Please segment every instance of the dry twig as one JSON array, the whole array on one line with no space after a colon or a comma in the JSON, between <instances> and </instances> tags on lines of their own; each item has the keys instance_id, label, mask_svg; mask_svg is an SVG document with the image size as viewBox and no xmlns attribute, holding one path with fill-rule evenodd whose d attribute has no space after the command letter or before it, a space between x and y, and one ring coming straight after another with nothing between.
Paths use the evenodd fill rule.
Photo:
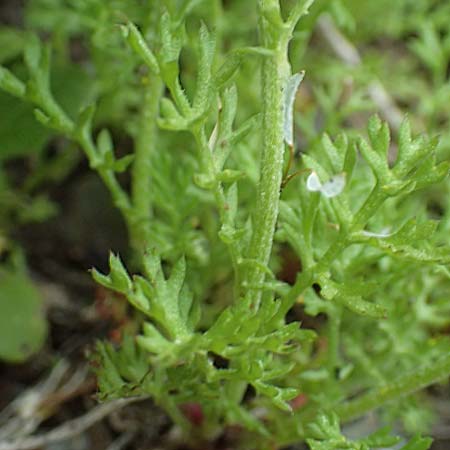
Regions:
<instances>
[{"instance_id":1,"label":"dry twig","mask_svg":"<svg viewBox=\"0 0 450 450\"><path fill-rule=\"evenodd\" d=\"M110 402L99 405L84 415L67 422L47 433L23 438L19 438L11 441L0 441L0 450L29 450L46 446L52 443L69 439L85 431L111 413L129 404L146 399L148 397L131 397L133 398L120 399L114 400Z\"/></svg>"}]
</instances>

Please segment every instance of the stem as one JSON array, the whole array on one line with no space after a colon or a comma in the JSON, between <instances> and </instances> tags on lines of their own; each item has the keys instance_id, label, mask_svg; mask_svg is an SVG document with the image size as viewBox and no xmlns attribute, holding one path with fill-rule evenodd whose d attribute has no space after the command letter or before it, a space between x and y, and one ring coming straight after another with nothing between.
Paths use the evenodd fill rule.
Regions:
<instances>
[{"instance_id":1,"label":"stem","mask_svg":"<svg viewBox=\"0 0 450 450\"><path fill-rule=\"evenodd\" d=\"M432 364L415 371L400 378L388 385L372 390L356 399L344 403L335 408L342 421L347 421L360 416L371 410L379 407L385 403L403 397L437 382L449 376L450 372L450 353Z\"/></svg>"},{"instance_id":2,"label":"stem","mask_svg":"<svg viewBox=\"0 0 450 450\"><path fill-rule=\"evenodd\" d=\"M155 150L158 136L156 122L159 111L159 104L163 89L163 85L159 76L154 74L148 74L148 86L144 95L141 116L141 125L135 143L135 157L132 168L131 197L133 212L130 233L133 247L137 250L148 245L150 237L149 230L150 221L152 216L151 197L151 178L150 180L152 154Z\"/></svg>"},{"instance_id":3,"label":"stem","mask_svg":"<svg viewBox=\"0 0 450 450\"><path fill-rule=\"evenodd\" d=\"M340 305L330 304L331 310L328 316L328 353L327 364L329 373L331 377L335 376L334 370L338 367L339 361L340 335L342 308Z\"/></svg>"},{"instance_id":4,"label":"stem","mask_svg":"<svg viewBox=\"0 0 450 450\"><path fill-rule=\"evenodd\" d=\"M390 401L395 401L402 397L406 396L425 388L435 383L443 380L450 375L450 353L431 364L415 371L400 378L390 384L374 389L354 400L348 401L336 406L334 410L339 416L341 423L348 422L361 416L377 408ZM317 409L313 408L304 414L299 416L294 415L291 419L296 423L300 422L306 425L315 419L319 409L324 409L320 404ZM300 433L293 439L289 437L278 442L279 445L288 446L303 439L308 436L304 428L303 433ZM286 422L287 429L290 425L288 418Z\"/></svg>"},{"instance_id":5,"label":"stem","mask_svg":"<svg viewBox=\"0 0 450 450\"><path fill-rule=\"evenodd\" d=\"M191 131L196 141L197 145L200 150L202 170L206 173L210 173L215 179L217 170L214 161L205 133L204 127L194 128ZM218 209L220 220L223 225L234 227L234 224L230 217L229 210L222 184L218 181L216 181L212 189L212 190ZM235 276L235 285L238 285L240 278L239 262L240 254L239 250L235 242L227 244L229 251Z\"/></svg>"},{"instance_id":6,"label":"stem","mask_svg":"<svg viewBox=\"0 0 450 450\"><path fill-rule=\"evenodd\" d=\"M70 136L72 138L81 146L91 165L97 172L109 191L114 204L121 212L129 228L130 225L128 220L128 216L131 205L127 193L123 190L116 177L114 172L110 169L100 166L96 168L94 162L97 157L98 151L90 134L87 136L82 136L78 138Z\"/></svg>"},{"instance_id":7,"label":"stem","mask_svg":"<svg viewBox=\"0 0 450 450\"><path fill-rule=\"evenodd\" d=\"M386 199L387 199L387 195L382 192L380 187L378 182L372 191L353 219L351 226L351 232L355 232L360 230L364 228L369 220L381 206Z\"/></svg>"},{"instance_id":8,"label":"stem","mask_svg":"<svg viewBox=\"0 0 450 450\"><path fill-rule=\"evenodd\" d=\"M346 235L356 232L364 228L370 218L381 205L386 198L386 195L380 192L377 186L375 187L371 194L355 216L349 230ZM349 242L344 234L339 236L318 262L308 268L311 274L309 280L312 284L314 280L314 275L323 272L327 271L329 267L342 251L348 246ZM302 293L309 285L306 284L307 277L303 276L300 274L288 295L291 300L292 301Z\"/></svg>"},{"instance_id":9,"label":"stem","mask_svg":"<svg viewBox=\"0 0 450 450\"><path fill-rule=\"evenodd\" d=\"M276 222L278 218L280 191L282 181L284 146L284 135L283 130L284 118L285 84L291 72L288 56L288 46L291 36L284 28L279 28L262 17L260 29L261 37L263 46L273 51L273 53L264 58L262 72L263 122L263 149L261 161L260 178L257 194L255 212L253 216L253 232L248 253L248 258L259 262L245 271L243 279L243 287L263 285L267 273L261 268L268 265L272 247ZM262 291L252 291L253 306L257 309L261 299Z\"/></svg>"}]
</instances>

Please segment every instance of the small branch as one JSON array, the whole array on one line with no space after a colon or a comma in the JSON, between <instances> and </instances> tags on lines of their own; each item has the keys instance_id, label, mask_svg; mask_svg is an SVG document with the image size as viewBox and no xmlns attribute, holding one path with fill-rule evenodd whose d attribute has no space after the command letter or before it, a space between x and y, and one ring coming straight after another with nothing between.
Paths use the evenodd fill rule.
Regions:
<instances>
[{"instance_id":1,"label":"small branch","mask_svg":"<svg viewBox=\"0 0 450 450\"><path fill-rule=\"evenodd\" d=\"M212 149L214 145L214 134L218 132L215 130L211 136L210 141L207 140L204 127L197 129L193 128L192 133L201 152L201 161L203 172L211 174L215 179L217 175L217 168L213 158ZM220 181L216 181L212 189L213 194L217 205L221 223L232 228L234 225L234 219L231 218L229 208L222 183ZM230 255L236 279L235 281L236 285L239 283L240 277L239 265L240 253L239 249L235 242L231 241L227 245Z\"/></svg>"},{"instance_id":2,"label":"small branch","mask_svg":"<svg viewBox=\"0 0 450 450\"><path fill-rule=\"evenodd\" d=\"M156 124L156 120L159 112L159 106L160 100L163 90L163 86L160 75L148 74L148 84L145 88L140 120L140 125L137 136L135 138L135 159L132 167L131 194L132 200L133 218L130 231L132 244L135 250L139 251L150 244L149 240L150 222L152 214L151 199L152 190L150 174L152 156L156 150L158 137L158 132Z\"/></svg>"},{"instance_id":3,"label":"small branch","mask_svg":"<svg viewBox=\"0 0 450 450\"><path fill-rule=\"evenodd\" d=\"M262 68L262 105L263 123L262 138L263 142L260 166L260 174L257 191L255 208L252 220L252 234L248 251L247 259L258 262L245 269L241 283L241 287L263 285L267 274L262 268L268 265L272 250L274 234L279 211L280 191L283 179L283 171L285 144L284 137L284 116L286 83L291 75L291 68L288 56L288 46L291 38L290 29L296 25L292 22L287 30L267 21L264 15L268 6L263 1L260 5L261 9L260 33L262 46L273 51L272 55L264 58ZM251 292L253 308L258 309L262 298L262 290ZM298 11L297 21L301 11Z\"/></svg>"},{"instance_id":4,"label":"small branch","mask_svg":"<svg viewBox=\"0 0 450 450\"><path fill-rule=\"evenodd\" d=\"M54 367L48 377L37 385L23 392L1 411L0 416L0 440L17 438L26 436L34 432L38 425L48 416L42 412L41 407L46 398L52 395L57 389L70 368L69 364L66 359L62 359Z\"/></svg>"},{"instance_id":5,"label":"small branch","mask_svg":"<svg viewBox=\"0 0 450 450\"><path fill-rule=\"evenodd\" d=\"M0 450L31 450L36 448L45 447L52 443L69 439L83 432L91 427L96 423L113 412L129 404L149 398L147 397L133 397L131 398L121 399L115 400L98 406L84 415L67 422L47 433L25 438L21 438L10 441L0 441Z\"/></svg>"},{"instance_id":6,"label":"small branch","mask_svg":"<svg viewBox=\"0 0 450 450\"><path fill-rule=\"evenodd\" d=\"M406 396L437 382L449 377L450 373L450 354L430 364L400 378L389 384L383 385L353 400L341 404L337 406L336 410L342 421L348 421L363 415L369 411L377 408L390 401Z\"/></svg>"},{"instance_id":7,"label":"small branch","mask_svg":"<svg viewBox=\"0 0 450 450\"><path fill-rule=\"evenodd\" d=\"M124 433L118 438L108 446L106 450L121 450L127 446L132 440L135 437L136 433L135 431L129 431Z\"/></svg>"},{"instance_id":8,"label":"small branch","mask_svg":"<svg viewBox=\"0 0 450 450\"><path fill-rule=\"evenodd\" d=\"M327 15L322 15L318 21L318 28L321 34L336 55L340 59L349 66L354 67L360 66L362 61L361 57L358 51L335 26L331 18ZM370 97L375 104L379 109L391 128L398 131L403 119L403 115L393 99L379 80L374 80L369 85L367 89Z\"/></svg>"}]
</instances>

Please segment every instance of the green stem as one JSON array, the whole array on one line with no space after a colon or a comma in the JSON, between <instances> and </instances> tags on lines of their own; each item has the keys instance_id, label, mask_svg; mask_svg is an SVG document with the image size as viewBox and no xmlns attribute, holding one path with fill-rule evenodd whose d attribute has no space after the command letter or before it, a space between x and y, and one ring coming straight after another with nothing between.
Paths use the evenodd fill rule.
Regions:
<instances>
[{"instance_id":1,"label":"green stem","mask_svg":"<svg viewBox=\"0 0 450 450\"><path fill-rule=\"evenodd\" d=\"M338 367L339 362L340 332L341 326L342 306L335 304L330 304L331 311L328 315L328 330L327 334L328 340L328 353L327 364L329 373L331 377L335 376L334 370Z\"/></svg>"},{"instance_id":2,"label":"green stem","mask_svg":"<svg viewBox=\"0 0 450 450\"><path fill-rule=\"evenodd\" d=\"M386 195L381 192L376 186L364 204L355 216L349 229L346 233L339 236L317 263L308 268L312 275L309 280L313 282L317 273L328 271L333 262L350 243L346 236L364 228L370 218L386 199ZM297 279L289 294L289 298L294 302L297 297L308 287L305 282L308 278L300 274Z\"/></svg>"},{"instance_id":3,"label":"green stem","mask_svg":"<svg viewBox=\"0 0 450 450\"><path fill-rule=\"evenodd\" d=\"M159 111L159 104L163 89L163 84L159 76L155 74L149 74L141 112L141 124L135 142L135 157L132 168L131 195L131 199L133 212L130 232L132 245L135 250L139 251L150 244L150 221L152 216L151 197L151 178L150 180L152 153L155 151L158 136L156 122Z\"/></svg>"},{"instance_id":4,"label":"green stem","mask_svg":"<svg viewBox=\"0 0 450 450\"><path fill-rule=\"evenodd\" d=\"M217 205L221 223L230 227L234 227L234 224L230 217L229 209L222 184L216 179L217 171L211 151L205 133L204 126L199 127L195 127L191 130L200 151L202 171L211 174L216 180L212 189L215 201ZM235 242L229 242L228 247L235 276L235 284L239 283L240 276L239 264L240 252Z\"/></svg>"},{"instance_id":5,"label":"green stem","mask_svg":"<svg viewBox=\"0 0 450 450\"><path fill-rule=\"evenodd\" d=\"M284 91L287 80L291 73L288 57L288 46L291 35L283 28L279 28L262 17L260 29L263 46L274 51L271 55L264 58L262 72L263 124L263 147L260 172L260 178L257 192L255 212L253 216L253 232L248 253L248 258L259 262L245 271L242 286L258 286L264 283L266 272L261 268L268 265L272 249L273 240L279 209L279 202L283 168L284 144L284 106L285 96ZM252 291L253 306L257 308L261 300L262 291Z\"/></svg>"},{"instance_id":6,"label":"green stem","mask_svg":"<svg viewBox=\"0 0 450 450\"><path fill-rule=\"evenodd\" d=\"M354 400L351 400L340 405L336 409L337 414L339 415L342 421L347 421L360 416L371 410L376 409L385 403L408 395L444 379L450 375L450 353L435 362L435 363L419 369L398 379L390 384L374 389Z\"/></svg>"},{"instance_id":7,"label":"green stem","mask_svg":"<svg viewBox=\"0 0 450 450\"><path fill-rule=\"evenodd\" d=\"M127 222L127 226L129 227L128 217L131 206L127 193L121 187L114 173L111 169L107 169L102 166L95 167L95 161L98 151L92 139L92 135L83 135L79 137L74 137L73 139L80 144L91 165L97 172L109 191L114 204L120 211Z\"/></svg>"},{"instance_id":8,"label":"green stem","mask_svg":"<svg viewBox=\"0 0 450 450\"><path fill-rule=\"evenodd\" d=\"M382 192L380 188L379 184L377 184L364 203L360 208L353 219L350 232L355 232L360 230L364 228L369 220L381 206L386 199L387 199L387 195Z\"/></svg>"}]
</instances>

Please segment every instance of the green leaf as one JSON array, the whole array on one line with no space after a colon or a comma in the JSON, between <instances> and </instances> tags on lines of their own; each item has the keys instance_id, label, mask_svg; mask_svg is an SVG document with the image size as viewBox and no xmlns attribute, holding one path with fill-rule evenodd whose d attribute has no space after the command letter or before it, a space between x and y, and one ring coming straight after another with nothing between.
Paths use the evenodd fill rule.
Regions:
<instances>
[{"instance_id":1,"label":"green leaf","mask_svg":"<svg viewBox=\"0 0 450 450\"><path fill-rule=\"evenodd\" d=\"M366 443L369 447L373 447L377 448L382 447L391 447L397 444L402 439L392 435L390 427L383 427L362 440L360 441Z\"/></svg>"},{"instance_id":2,"label":"green leaf","mask_svg":"<svg viewBox=\"0 0 450 450\"><path fill-rule=\"evenodd\" d=\"M10 71L6 68L0 66L0 88L6 92L16 97L23 98L25 94L26 88L25 84L19 79Z\"/></svg>"},{"instance_id":3,"label":"green leaf","mask_svg":"<svg viewBox=\"0 0 450 450\"><path fill-rule=\"evenodd\" d=\"M24 48L26 43L26 33L21 29L16 28L8 26L0 26L0 64L4 63L19 56Z\"/></svg>"},{"instance_id":4,"label":"green leaf","mask_svg":"<svg viewBox=\"0 0 450 450\"><path fill-rule=\"evenodd\" d=\"M121 27L122 34L125 39L130 46L136 53L155 74L159 74L159 66L157 60L155 56L146 43L144 38L137 28L133 23L129 23L126 25Z\"/></svg>"},{"instance_id":5,"label":"green leaf","mask_svg":"<svg viewBox=\"0 0 450 450\"><path fill-rule=\"evenodd\" d=\"M82 109L78 117L76 133L80 136L80 139L89 140L91 139L92 131L92 124L96 109L95 105L91 104ZM107 137L103 134L101 138L104 151L105 149L105 144L110 144L106 142Z\"/></svg>"},{"instance_id":6,"label":"green leaf","mask_svg":"<svg viewBox=\"0 0 450 450\"><path fill-rule=\"evenodd\" d=\"M112 168L112 170L118 173L121 173L127 170L127 169L134 160L135 159L135 155L134 154L130 154L123 157L115 161L111 168Z\"/></svg>"},{"instance_id":7,"label":"green leaf","mask_svg":"<svg viewBox=\"0 0 450 450\"><path fill-rule=\"evenodd\" d=\"M419 436L415 436L417 437L412 438L405 446L401 447L401 450L427 450L431 447L433 440L430 438L423 438Z\"/></svg>"},{"instance_id":8,"label":"green leaf","mask_svg":"<svg viewBox=\"0 0 450 450\"><path fill-rule=\"evenodd\" d=\"M156 355L164 353L168 351L172 347L171 343L167 339L163 337L161 333L157 330L155 326L147 322L145 322L143 326L144 335L137 336L136 341L139 346L145 350Z\"/></svg>"},{"instance_id":9,"label":"green leaf","mask_svg":"<svg viewBox=\"0 0 450 450\"><path fill-rule=\"evenodd\" d=\"M46 127L59 127L51 121L47 111L41 111L41 118L45 118L45 127L37 122L35 108L29 104L22 102L0 91L0 161L14 157L38 153L42 150L55 132ZM53 89L56 101L60 104L71 114L77 114L79 109L93 94L93 85L90 77L86 72L75 65L54 66L51 73ZM17 70L18 75L22 76L23 66ZM5 89L0 83L0 89Z\"/></svg>"},{"instance_id":10,"label":"green leaf","mask_svg":"<svg viewBox=\"0 0 450 450\"><path fill-rule=\"evenodd\" d=\"M188 129L189 122L181 115L175 105L171 100L167 98L163 98L161 101L161 116L158 120L158 125L162 128L168 130L180 131Z\"/></svg>"},{"instance_id":11,"label":"green leaf","mask_svg":"<svg viewBox=\"0 0 450 450\"><path fill-rule=\"evenodd\" d=\"M41 74L42 70L48 68L45 63L49 62L42 58L42 46L40 41L38 37L34 34L29 36L27 43L25 47L24 55L24 59L27 66L32 74L36 74L37 73Z\"/></svg>"},{"instance_id":12,"label":"green leaf","mask_svg":"<svg viewBox=\"0 0 450 450\"><path fill-rule=\"evenodd\" d=\"M275 405L277 407L282 410L287 412L291 412L293 408L289 405L288 401L294 398L299 395L300 391L298 389L290 388L282 388L272 385L264 383L260 381L256 381L251 384L255 387L257 392L268 397Z\"/></svg>"},{"instance_id":13,"label":"green leaf","mask_svg":"<svg viewBox=\"0 0 450 450\"><path fill-rule=\"evenodd\" d=\"M0 161L7 160L16 157L25 156L31 154L38 154L45 146L51 135L50 131L37 122L34 114L33 107L28 104L20 102L9 95L0 92Z\"/></svg>"},{"instance_id":14,"label":"green leaf","mask_svg":"<svg viewBox=\"0 0 450 450\"><path fill-rule=\"evenodd\" d=\"M127 272L120 259L120 257L110 253L109 261L110 269L110 274L106 276L99 273L96 269L92 269L91 272L92 276L96 282L106 287L106 288L114 290L121 293L126 294L130 292L132 288L132 282Z\"/></svg>"},{"instance_id":15,"label":"green leaf","mask_svg":"<svg viewBox=\"0 0 450 450\"><path fill-rule=\"evenodd\" d=\"M378 116L374 115L369 119L368 128L368 132L371 145L373 149L379 154L382 159L387 160L390 142L390 133L389 128L386 122L382 122Z\"/></svg>"},{"instance_id":16,"label":"green leaf","mask_svg":"<svg viewBox=\"0 0 450 450\"><path fill-rule=\"evenodd\" d=\"M323 440L332 438L334 439L338 439L341 437L341 433L339 423L339 417L334 413L328 413L320 412L314 422L308 425L308 434L315 439L319 439Z\"/></svg>"},{"instance_id":17,"label":"green leaf","mask_svg":"<svg viewBox=\"0 0 450 450\"><path fill-rule=\"evenodd\" d=\"M218 90L220 90L226 85L233 80L234 77L238 72L242 59L242 55L238 52L230 52L227 56L224 62L214 74L214 83Z\"/></svg>"},{"instance_id":18,"label":"green leaf","mask_svg":"<svg viewBox=\"0 0 450 450\"><path fill-rule=\"evenodd\" d=\"M0 271L0 358L11 363L22 363L41 349L47 336L47 323L45 319L43 300L40 293L34 284L25 274Z\"/></svg>"},{"instance_id":19,"label":"green leaf","mask_svg":"<svg viewBox=\"0 0 450 450\"><path fill-rule=\"evenodd\" d=\"M327 300L333 300L343 305L350 310L360 315L375 318L386 318L387 312L385 308L375 303L369 302L365 300L359 295L355 295L355 291L353 290L351 285L339 284L329 280L322 279L322 284L321 295Z\"/></svg>"},{"instance_id":20,"label":"green leaf","mask_svg":"<svg viewBox=\"0 0 450 450\"><path fill-rule=\"evenodd\" d=\"M112 138L110 132L106 129L102 129L98 135L97 140L97 148L99 153L103 159L106 159L107 155L113 155L113 143ZM80 126L86 128L82 131L85 136L89 136L92 132L92 121L95 110L92 105L86 113L84 125L80 124Z\"/></svg>"},{"instance_id":21,"label":"green leaf","mask_svg":"<svg viewBox=\"0 0 450 450\"><path fill-rule=\"evenodd\" d=\"M97 343L96 351L91 358L93 362L93 367L97 376L97 381L100 393L100 399L118 398L142 394L142 387L149 389L149 380L151 383L151 374L149 370L148 356L145 351L139 347L131 336L125 335L123 340L119 348L115 347L111 344L107 343Z\"/></svg>"},{"instance_id":22,"label":"green leaf","mask_svg":"<svg viewBox=\"0 0 450 450\"><path fill-rule=\"evenodd\" d=\"M358 140L358 148L363 156L366 160L373 171L378 180L384 185L389 183L392 179L389 173L389 169L387 159L376 152L372 148L363 138Z\"/></svg>"},{"instance_id":23,"label":"green leaf","mask_svg":"<svg viewBox=\"0 0 450 450\"><path fill-rule=\"evenodd\" d=\"M216 41L214 36L210 34L205 24L202 22L199 33L199 52L198 71L196 85L196 90L193 103L193 111L192 113L196 120L209 112L209 106L213 98L212 93L212 68L215 52Z\"/></svg>"},{"instance_id":24,"label":"green leaf","mask_svg":"<svg viewBox=\"0 0 450 450\"><path fill-rule=\"evenodd\" d=\"M236 170L229 169L225 169L217 174L217 180L221 182L226 183L232 184L241 179L245 177L245 172Z\"/></svg>"},{"instance_id":25,"label":"green leaf","mask_svg":"<svg viewBox=\"0 0 450 450\"><path fill-rule=\"evenodd\" d=\"M436 230L438 223L434 221L427 221L423 223L417 223L416 219L412 218L403 225L399 230L394 233L385 235L378 235L366 232L360 232L353 235L354 241L368 244L378 248L391 255L408 260L433 263L432 262L444 264L450 262L449 249L445 247L431 247L429 242Z\"/></svg>"}]
</instances>

